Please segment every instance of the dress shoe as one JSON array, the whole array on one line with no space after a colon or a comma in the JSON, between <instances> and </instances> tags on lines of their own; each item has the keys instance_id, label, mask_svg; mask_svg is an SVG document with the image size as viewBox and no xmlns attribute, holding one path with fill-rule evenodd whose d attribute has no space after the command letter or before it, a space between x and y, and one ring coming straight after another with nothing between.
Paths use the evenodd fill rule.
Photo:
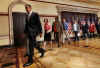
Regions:
<instances>
[{"instance_id":1,"label":"dress shoe","mask_svg":"<svg viewBox=\"0 0 100 68\"><path fill-rule=\"evenodd\" d=\"M30 55L26 54L23 56L26 57ZM33 55L32 54L32 56L33 56Z\"/></svg>"},{"instance_id":2,"label":"dress shoe","mask_svg":"<svg viewBox=\"0 0 100 68\"><path fill-rule=\"evenodd\" d=\"M25 54L24 57L28 56L28 54Z\"/></svg>"},{"instance_id":3,"label":"dress shoe","mask_svg":"<svg viewBox=\"0 0 100 68\"><path fill-rule=\"evenodd\" d=\"M59 43L58 45L58 49L60 47Z\"/></svg>"},{"instance_id":4,"label":"dress shoe","mask_svg":"<svg viewBox=\"0 0 100 68\"><path fill-rule=\"evenodd\" d=\"M41 56L39 57L43 57L45 52L47 51L43 50L41 53Z\"/></svg>"},{"instance_id":5,"label":"dress shoe","mask_svg":"<svg viewBox=\"0 0 100 68\"><path fill-rule=\"evenodd\" d=\"M33 60L32 62L28 62L23 65L23 67L29 66L33 64Z\"/></svg>"}]
</instances>

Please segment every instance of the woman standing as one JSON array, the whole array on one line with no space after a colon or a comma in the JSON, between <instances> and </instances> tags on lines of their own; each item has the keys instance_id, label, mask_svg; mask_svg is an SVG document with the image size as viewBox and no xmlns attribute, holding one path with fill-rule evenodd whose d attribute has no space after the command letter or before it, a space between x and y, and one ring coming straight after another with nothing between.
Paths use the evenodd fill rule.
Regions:
<instances>
[{"instance_id":1,"label":"woman standing","mask_svg":"<svg viewBox=\"0 0 100 68\"><path fill-rule=\"evenodd\" d=\"M51 25L48 21L48 19L44 19L44 31L45 29L44 38L44 48L46 48L46 44L47 42L51 42L51 36L52 26Z\"/></svg>"},{"instance_id":2,"label":"woman standing","mask_svg":"<svg viewBox=\"0 0 100 68\"><path fill-rule=\"evenodd\" d=\"M90 34L90 38L95 37L94 33L95 31L95 25L93 21L90 25L89 30Z\"/></svg>"}]
</instances>

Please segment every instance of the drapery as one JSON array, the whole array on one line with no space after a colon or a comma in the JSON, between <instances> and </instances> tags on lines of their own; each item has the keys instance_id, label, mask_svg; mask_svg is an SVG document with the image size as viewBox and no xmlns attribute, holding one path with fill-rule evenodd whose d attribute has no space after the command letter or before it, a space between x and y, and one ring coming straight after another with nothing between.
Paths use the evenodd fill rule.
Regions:
<instances>
[{"instance_id":1,"label":"drapery","mask_svg":"<svg viewBox=\"0 0 100 68\"><path fill-rule=\"evenodd\" d=\"M20 45L24 44L24 40L23 42L24 38L24 34L25 22L25 17L26 17L25 13L18 12L14 12L12 13L13 17L13 26L14 40L14 44L16 45Z\"/></svg>"},{"instance_id":2,"label":"drapery","mask_svg":"<svg viewBox=\"0 0 100 68\"><path fill-rule=\"evenodd\" d=\"M89 21L91 23L92 22L96 23L94 24L98 23L98 16L96 14L90 13L84 13L74 12L70 12L64 11L62 12L61 13L61 19L64 18L66 18L66 21L69 22L74 23L75 20L78 21L79 25L81 22L82 21L84 21L88 23Z\"/></svg>"}]
</instances>

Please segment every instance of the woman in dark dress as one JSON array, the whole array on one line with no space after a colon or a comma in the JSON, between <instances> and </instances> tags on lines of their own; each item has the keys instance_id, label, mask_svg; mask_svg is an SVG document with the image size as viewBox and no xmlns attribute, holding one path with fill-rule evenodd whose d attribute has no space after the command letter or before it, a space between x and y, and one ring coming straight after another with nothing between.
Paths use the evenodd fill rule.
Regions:
<instances>
[{"instance_id":1,"label":"woman in dark dress","mask_svg":"<svg viewBox=\"0 0 100 68\"><path fill-rule=\"evenodd\" d=\"M50 27L52 27L50 23L49 24L48 19L44 19L44 32L45 30L44 37L44 48L46 48L46 44L47 42L51 42L51 34L52 28Z\"/></svg>"}]
</instances>

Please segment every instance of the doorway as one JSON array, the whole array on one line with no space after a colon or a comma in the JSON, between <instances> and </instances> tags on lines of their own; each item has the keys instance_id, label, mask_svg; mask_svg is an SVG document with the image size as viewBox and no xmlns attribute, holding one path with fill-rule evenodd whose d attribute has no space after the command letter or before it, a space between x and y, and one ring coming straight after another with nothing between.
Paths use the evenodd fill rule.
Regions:
<instances>
[{"instance_id":1,"label":"doorway","mask_svg":"<svg viewBox=\"0 0 100 68\"><path fill-rule=\"evenodd\" d=\"M14 40L14 45L17 46L24 45L25 41L24 29L25 27L25 19L26 15L25 17L26 14L22 12L14 12L12 13L13 21L13 26Z\"/></svg>"}]
</instances>

